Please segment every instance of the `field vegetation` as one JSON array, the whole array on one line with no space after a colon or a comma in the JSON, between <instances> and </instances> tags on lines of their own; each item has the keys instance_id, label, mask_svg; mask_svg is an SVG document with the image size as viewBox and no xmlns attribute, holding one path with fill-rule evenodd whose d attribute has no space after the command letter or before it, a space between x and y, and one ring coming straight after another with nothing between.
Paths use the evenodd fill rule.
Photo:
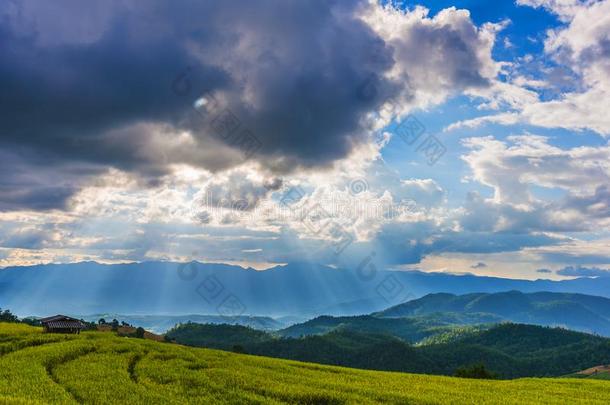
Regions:
<instances>
[{"instance_id":1,"label":"field vegetation","mask_svg":"<svg viewBox=\"0 0 610 405\"><path fill-rule=\"evenodd\" d=\"M606 404L610 402L610 391L607 381L584 379L540 379L532 378L508 381L484 380L360 370L261 357L118 336L113 332L88 331L77 335L44 334L40 328L19 324L0 323L0 403L206 403L336 404L405 403L571 403Z\"/></svg>"}]
</instances>

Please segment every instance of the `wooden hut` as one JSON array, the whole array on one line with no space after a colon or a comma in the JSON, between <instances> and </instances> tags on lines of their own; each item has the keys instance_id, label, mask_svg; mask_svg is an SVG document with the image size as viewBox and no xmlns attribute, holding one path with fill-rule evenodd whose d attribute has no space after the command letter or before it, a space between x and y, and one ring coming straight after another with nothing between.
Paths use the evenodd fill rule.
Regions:
<instances>
[{"instance_id":1,"label":"wooden hut","mask_svg":"<svg viewBox=\"0 0 610 405\"><path fill-rule=\"evenodd\" d=\"M62 315L57 315L45 318L40 320L45 332L50 333L80 333L81 330L85 328L85 327L81 321L77 319Z\"/></svg>"}]
</instances>

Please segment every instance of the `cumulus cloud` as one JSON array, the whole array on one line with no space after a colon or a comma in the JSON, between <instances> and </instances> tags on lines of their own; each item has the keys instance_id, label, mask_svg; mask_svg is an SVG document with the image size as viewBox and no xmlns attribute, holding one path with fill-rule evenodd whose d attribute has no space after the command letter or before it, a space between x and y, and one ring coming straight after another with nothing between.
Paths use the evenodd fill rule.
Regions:
<instances>
[{"instance_id":1,"label":"cumulus cloud","mask_svg":"<svg viewBox=\"0 0 610 405\"><path fill-rule=\"evenodd\" d=\"M186 164L216 172L242 165L247 157L272 172L285 173L305 168L324 168L354 152L359 146L369 141L366 121L393 99L397 107L381 119L386 121L410 108L438 102L451 93L488 86L497 71L491 53L496 33L491 25L475 26L466 10L446 9L431 18L422 7L407 12L365 1L331 2L300 1L281 4L273 1L206 3L191 1L181 3L110 1L91 7L67 0L50 4L35 0L7 1L0 6L0 40L4 45L0 51L0 105L6 118L0 124L0 150L11 155L18 149L33 155L44 155L44 161L28 169L37 175L52 167L78 162L86 166L91 174L105 173L110 167L143 175L152 181L167 174L171 165ZM51 191L32 185L40 191L2 192L5 208L38 206L29 201L47 196ZM57 202L49 206L62 209L69 195L82 186L76 178L71 188L54 189ZM244 157L244 138L249 140L248 153Z\"/></svg>"},{"instance_id":2,"label":"cumulus cloud","mask_svg":"<svg viewBox=\"0 0 610 405\"><path fill-rule=\"evenodd\" d=\"M556 14L564 21L569 21L580 9L584 3L579 0L517 0L516 3L522 6L528 6L536 8L542 7Z\"/></svg>"},{"instance_id":3,"label":"cumulus cloud","mask_svg":"<svg viewBox=\"0 0 610 405\"><path fill-rule=\"evenodd\" d=\"M454 7L443 10L433 17L428 17L429 10L420 6L411 11L403 11L387 5L383 7L372 6L363 19L393 48L396 62L389 73L391 78L407 84L405 99L406 105L420 103L438 102L448 95L460 90L489 87L498 70L498 66L491 56L498 25L486 24L479 28L473 24L468 10L458 10Z\"/></svg>"},{"instance_id":4,"label":"cumulus cloud","mask_svg":"<svg viewBox=\"0 0 610 405\"><path fill-rule=\"evenodd\" d=\"M237 169L222 175L218 175L210 179L208 183L195 195L195 199L201 201L204 206L233 209L242 211L251 210L257 207L260 201L270 195L272 190L266 186L273 186L277 187L280 185L276 183L267 184L263 178L252 178L251 171Z\"/></svg>"},{"instance_id":5,"label":"cumulus cloud","mask_svg":"<svg viewBox=\"0 0 610 405\"><path fill-rule=\"evenodd\" d=\"M594 193L610 181L610 166L608 162L610 155L610 147L576 147L569 149L562 149L550 144L548 138L535 135L509 136L506 142L490 137L464 139L463 143L471 151L462 157L469 165L473 173L472 178L494 189L494 200L498 202L526 203L534 200L529 186L533 184L550 188L561 188L579 195L588 196Z\"/></svg>"},{"instance_id":6,"label":"cumulus cloud","mask_svg":"<svg viewBox=\"0 0 610 405\"><path fill-rule=\"evenodd\" d=\"M592 195L580 196L572 196L568 197L562 207L567 210L575 210L582 213L588 217L595 218L602 220L610 218L610 189L608 185L599 185Z\"/></svg>"},{"instance_id":7,"label":"cumulus cloud","mask_svg":"<svg viewBox=\"0 0 610 405\"><path fill-rule=\"evenodd\" d=\"M545 246L528 249L528 254L545 262L564 265L598 267L602 266L607 268L610 261L610 240L601 238L596 240L584 239L577 239L573 237L563 237L564 240L553 246Z\"/></svg>"},{"instance_id":8,"label":"cumulus cloud","mask_svg":"<svg viewBox=\"0 0 610 405\"><path fill-rule=\"evenodd\" d=\"M445 195L444 191L433 179L408 179L401 181L400 185L401 187L396 191L399 197L405 199L410 199L423 206L433 206L443 202Z\"/></svg>"},{"instance_id":9,"label":"cumulus cloud","mask_svg":"<svg viewBox=\"0 0 610 405\"><path fill-rule=\"evenodd\" d=\"M482 198L478 193L471 193L464 207L464 215L460 222L465 229L493 231L547 232L580 231L603 229L610 225L608 189L607 185L610 181L610 147L577 147L563 150L550 144L548 138L532 135L510 136L505 142L491 137L465 139L464 144L471 150L463 156L473 174L468 178L493 188L493 198ZM540 189L560 191L562 197L553 199L540 198L538 194Z\"/></svg>"},{"instance_id":10,"label":"cumulus cloud","mask_svg":"<svg viewBox=\"0 0 610 405\"><path fill-rule=\"evenodd\" d=\"M542 7L557 15L564 24L558 28L548 30L544 48L546 56L564 69L570 72L560 74L570 79L568 83L572 88L561 91L549 100L544 100L534 91L527 89L527 82L523 82L518 75L511 83L503 83L507 88L496 94L490 89L477 93L492 100L487 106L497 107L506 94L520 94L516 99L522 102L508 103L508 111L496 114L458 122L449 126L448 130L465 126L472 127L487 123L496 123L508 125L521 122L549 128L564 128L574 130L592 130L604 136L610 136L610 120L606 106L610 104L610 0L597 1L557 0L518 0L517 4L525 6ZM556 80L558 70L546 66L542 69L544 85Z\"/></svg>"}]
</instances>

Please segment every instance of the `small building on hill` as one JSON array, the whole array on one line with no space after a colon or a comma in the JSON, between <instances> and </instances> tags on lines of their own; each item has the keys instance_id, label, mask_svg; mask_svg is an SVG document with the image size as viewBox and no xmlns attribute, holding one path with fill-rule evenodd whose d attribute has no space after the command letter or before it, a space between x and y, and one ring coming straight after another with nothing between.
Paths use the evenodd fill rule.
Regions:
<instances>
[{"instance_id":1,"label":"small building on hill","mask_svg":"<svg viewBox=\"0 0 610 405\"><path fill-rule=\"evenodd\" d=\"M42 318L40 321L46 333L80 333L81 330L85 328L85 326L80 320L66 316L62 315L56 315L46 318Z\"/></svg>"}]
</instances>

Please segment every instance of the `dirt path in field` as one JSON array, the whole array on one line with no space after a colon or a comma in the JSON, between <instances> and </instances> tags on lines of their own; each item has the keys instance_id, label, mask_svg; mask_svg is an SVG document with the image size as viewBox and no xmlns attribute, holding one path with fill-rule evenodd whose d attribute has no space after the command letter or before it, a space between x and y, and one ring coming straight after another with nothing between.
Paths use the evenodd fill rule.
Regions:
<instances>
[{"instance_id":1,"label":"dirt path in field","mask_svg":"<svg viewBox=\"0 0 610 405\"><path fill-rule=\"evenodd\" d=\"M137 384L138 383L138 379L136 374L135 373L135 369L137 365L138 362L142 360L148 353L147 351L143 353L141 353L135 354L130 360L128 367L128 371L130 378L133 382Z\"/></svg>"},{"instance_id":2,"label":"dirt path in field","mask_svg":"<svg viewBox=\"0 0 610 405\"><path fill-rule=\"evenodd\" d=\"M601 365L599 366L591 367L591 368L584 370L578 372L577 374L589 375L596 374L602 372L610 372L610 365Z\"/></svg>"}]
</instances>

